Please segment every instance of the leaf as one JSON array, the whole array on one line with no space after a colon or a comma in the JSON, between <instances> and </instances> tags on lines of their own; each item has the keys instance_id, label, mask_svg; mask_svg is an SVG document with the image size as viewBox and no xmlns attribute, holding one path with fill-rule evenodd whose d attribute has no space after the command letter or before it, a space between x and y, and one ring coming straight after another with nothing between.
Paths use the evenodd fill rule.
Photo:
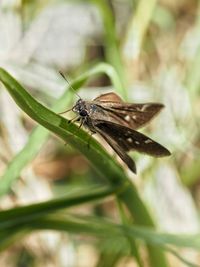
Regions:
<instances>
[{"instance_id":1,"label":"leaf","mask_svg":"<svg viewBox=\"0 0 200 267\"><path fill-rule=\"evenodd\" d=\"M49 214L51 212L55 212L56 210L74 206L78 205L103 198L110 195L121 191L115 187L101 186L103 187L97 186L93 186L87 187L83 190L79 190L64 197L43 202L35 204L19 207L8 209L0 212L0 231L5 230L5 226L10 226L22 223L22 222L31 220L35 218Z\"/></svg>"}]
</instances>

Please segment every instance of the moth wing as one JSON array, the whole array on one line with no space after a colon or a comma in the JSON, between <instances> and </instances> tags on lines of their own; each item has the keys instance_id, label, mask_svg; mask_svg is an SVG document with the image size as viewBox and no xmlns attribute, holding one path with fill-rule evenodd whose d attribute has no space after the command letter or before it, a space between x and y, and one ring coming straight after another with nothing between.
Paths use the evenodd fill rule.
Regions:
<instances>
[{"instance_id":1,"label":"moth wing","mask_svg":"<svg viewBox=\"0 0 200 267\"><path fill-rule=\"evenodd\" d=\"M108 121L109 121L126 126L126 127L134 129L137 129L143 126L147 123L151 121L161 110L164 106L163 104L157 103L132 104L119 102L103 102L99 103L95 101L95 103L98 107L102 109L102 114L104 113L106 118L102 118Z\"/></svg>"},{"instance_id":2,"label":"moth wing","mask_svg":"<svg viewBox=\"0 0 200 267\"><path fill-rule=\"evenodd\" d=\"M104 135L108 136L113 139L116 144L121 148L119 149L126 151L135 150L141 153L144 153L151 156L156 157L160 157L169 156L171 153L163 146L145 135L134 130L114 123L102 121L95 124L95 128L97 128L101 134L104 133Z\"/></svg>"},{"instance_id":3,"label":"moth wing","mask_svg":"<svg viewBox=\"0 0 200 267\"><path fill-rule=\"evenodd\" d=\"M117 93L111 92L109 93L103 94L94 99L93 101L102 102L114 102L119 103L124 101L116 94Z\"/></svg>"},{"instance_id":4,"label":"moth wing","mask_svg":"<svg viewBox=\"0 0 200 267\"><path fill-rule=\"evenodd\" d=\"M115 139L105 133L100 129L102 127L98 127L97 131L105 140L112 148L124 162L128 167L128 168L136 174L136 165L132 158L124 151L116 141Z\"/></svg>"}]
</instances>

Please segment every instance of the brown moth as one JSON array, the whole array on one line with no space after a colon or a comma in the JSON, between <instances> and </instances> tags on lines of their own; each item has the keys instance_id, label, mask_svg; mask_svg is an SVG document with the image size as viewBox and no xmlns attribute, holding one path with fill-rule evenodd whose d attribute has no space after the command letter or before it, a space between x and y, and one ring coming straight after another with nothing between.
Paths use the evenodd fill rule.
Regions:
<instances>
[{"instance_id":1,"label":"brown moth","mask_svg":"<svg viewBox=\"0 0 200 267\"><path fill-rule=\"evenodd\" d=\"M150 103L138 104L126 103L116 94L111 92L99 96L92 101L85 101L80 98L73 107L72 110L79 116L73 121L80 121L80 127L83 125L87 127L92 133L99 133L113 149L129 168L132 172L136 173L136 166L134 160L126 153L131 150L135 150L141 153L144 153L154 157L160 157L169 156L170 152L164 147L150 138L141 133L137 132L136 129L140 128L150 121L154 116L158 114L164 105L157 103Z\"/></svg>"}]
</instances>

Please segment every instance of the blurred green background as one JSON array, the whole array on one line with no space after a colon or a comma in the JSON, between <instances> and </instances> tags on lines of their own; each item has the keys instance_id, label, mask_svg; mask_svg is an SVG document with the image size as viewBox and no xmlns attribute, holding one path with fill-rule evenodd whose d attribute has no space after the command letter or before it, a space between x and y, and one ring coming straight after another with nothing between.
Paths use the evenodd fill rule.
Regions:
<instances>
[{"instance_id":1,"label":"blurred green background","mask_svg":"<svg viewBox=\"0 0 200 267\"><path fill-rule=\"evenodd\" d=\"M179 266L200 266L200 233L199 220L200 198L200 21L200 2L196 0L147 0L91 0L85 1L43 0L0 0L0 80L4 83L0 84L0 208L0 265L8 267L37 267L42 266L57 267L119 267L152 266L156 267ZM97 136L94 137L104 146L104 151L93 139L91 151L87 149L87 136L63 121L68 132L64 135L60 129L55 130L49 126L51 122L51 113L34 104L30 113L26 109L26 100L30 107L32 102L25 93L12 98L10 88L14 86L23 92L24 88L40 103L57 113L71 108L77 99L64 79L60 76L59 71L65 73L70 83L82 98L90 100L105 92L115 91L127 102L162 102L166 108L142 131L169 149L173 155L167 158L157 159L131 152L136 162L138 174L134 176L116 156L107 144ZM11 74L23 87L19 88L10 77L5 74L2 69ZM64 141L37 124L34 120L56 133ZM71 112L65 116L69 119L74 116ZM56 121L57 117L52 117L52 122Z\"/></svg>"}]
</instances>

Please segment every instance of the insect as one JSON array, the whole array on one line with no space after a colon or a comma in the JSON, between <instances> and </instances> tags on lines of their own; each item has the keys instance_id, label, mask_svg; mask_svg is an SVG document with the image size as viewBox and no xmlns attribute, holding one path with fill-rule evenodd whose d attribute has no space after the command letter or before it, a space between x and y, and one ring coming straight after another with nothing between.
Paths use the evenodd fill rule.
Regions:
<instances>
[{"instance_id":1,"label":"insect","mask_svg":"<svg viewBox=\"0 0 200 267\"><path fill-rule=\"evenodd\" d=\"M71 110L77 113L77 117L72 121L80 121L80 127L83 125L89 129L92 134L97 133L101 135L105 140L125 163L132 172L136 173L136 166L134 160L126 153L131 150L135 150L141 153L144 153L154 157L160 157L169 156L171 153L164 147L150 138L136 130L147 123L156 115L157 115L164 106L163 104L155 103L147 103L141 104L125 103L118 95L113 92L103 94L91 101L85 101L80 98L72 108Z\"/></svg>"}]
</instances>

